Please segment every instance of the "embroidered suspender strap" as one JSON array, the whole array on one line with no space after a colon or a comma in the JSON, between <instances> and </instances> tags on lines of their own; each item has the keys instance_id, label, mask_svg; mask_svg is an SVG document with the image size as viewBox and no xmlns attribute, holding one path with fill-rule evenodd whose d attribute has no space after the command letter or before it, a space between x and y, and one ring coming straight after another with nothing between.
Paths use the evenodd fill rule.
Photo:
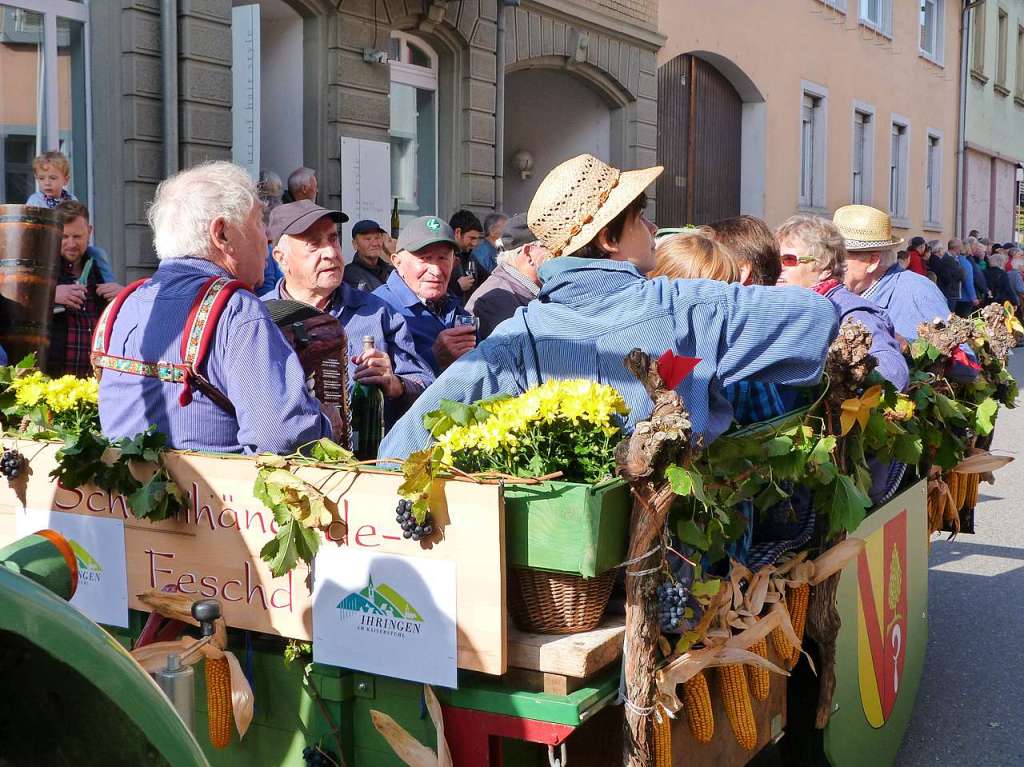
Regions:
<instances>
[{"instance_id":1,"label":"embroidered suspender strap","mask_svg":"<svg viewBox=\"0 0 1024 767\"><path fill-rule=\"evenodd\" d=\"M125 300L148 280L144 278L132 283L125 287L103 311L94 330L92 342L92 355L106 355L109 345L110 337L116 317ZM94 368L97 367L94 360Z\"/></svg>"},{"instance_id":2,"label":"embroidered suspender strap","mask_svg":"<svg viewBox=\"0 0 1024 767\"><path fill-rule=\"evenodd\" d=\"M204 283L193 304L185 324L180 350L184 372L183 388L179 398L180 405L187 406L192 400L192 386L200 390L224 411L234 416L235 409L226 396L210 383L199 371L210 349L219 318L231 297L239 288L244 288L243 282L217 277L212 277Z\"/></svg>"}]
</instances>

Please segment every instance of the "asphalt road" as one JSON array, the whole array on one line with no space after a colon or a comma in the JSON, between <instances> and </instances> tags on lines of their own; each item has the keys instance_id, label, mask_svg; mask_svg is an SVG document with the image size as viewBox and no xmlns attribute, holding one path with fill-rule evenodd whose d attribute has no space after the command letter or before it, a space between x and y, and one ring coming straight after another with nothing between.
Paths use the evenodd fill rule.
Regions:
<instances>
[{"instance_id":1,"label":"asphalt road","mask_svg":"<svg viewBox=\"0 0 1024 767\"><path fill-rule=\"evenodd\" d=\"M976 535L962 535L952 542L936 539L930 551L928 654L913 719L896 763L901 767L947 765L1024 766L1024 546L1024 396L1018 409L1000 412L992 451L1016 456L1016 461L997 472L995 485L981 484L976 515ZM1024 348L1011 357L1010 366L1017 380L1024 384Z\"/></svg>"}]
</instances>

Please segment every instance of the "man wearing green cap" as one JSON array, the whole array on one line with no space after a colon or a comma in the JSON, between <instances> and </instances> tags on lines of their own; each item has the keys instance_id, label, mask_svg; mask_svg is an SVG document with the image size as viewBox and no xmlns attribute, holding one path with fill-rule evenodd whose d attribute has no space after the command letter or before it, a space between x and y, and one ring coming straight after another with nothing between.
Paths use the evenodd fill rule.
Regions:
<instances>
[{"instance_id":1,"label":"man wearing green cap","mask_svg":"<svg viewBox=\"0 0 1024 767\"><path fill-rule=\"evenodd\" d=\"M434 216L424 216L411 221L401 232L393 259L395 269L384 284L372 293L388 303L394 311L403 315L412 334L417 355L437 374L476 346L476 332L473 324L460 325L460 318L471 318L459 302L448 293L448 283L454 264L456 242L454 234L448 224Z\"/></svg>"}]
</instances>

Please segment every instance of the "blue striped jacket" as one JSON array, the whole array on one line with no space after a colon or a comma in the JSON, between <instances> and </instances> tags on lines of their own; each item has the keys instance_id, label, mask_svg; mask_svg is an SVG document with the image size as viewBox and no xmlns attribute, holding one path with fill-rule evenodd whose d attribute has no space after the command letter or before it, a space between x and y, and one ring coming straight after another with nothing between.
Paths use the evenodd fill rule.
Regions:
<instances>
[{"instance_id":1,"label":"blue striped jacket","mask_svg":"<svg viewBox=\"0 0 1024 767\"><path fill-rule=\"evenodd\" d=\"M547 261L540 270L543 285L538 299L498 326L493 334L441 374L383 440L379 456L403 458L431 442L422 424L422 416L436 408L441 398L469 402L498 393L518 394L551 378L587 378L615 386L630 407L627 429L650 416L652 403L642 385L623 367L624 356L635 347L656 356L667 350L703 360L678 388L690 413L695 434L708 441L722 434L732 422L732 409L721 388L745 378L792 386L811 385L819 379L828 347L837 332L836 311L828 300L802 288L748 287L705 280L645 279L631 263L563 257Z\"/></svg>"}]
</instances>

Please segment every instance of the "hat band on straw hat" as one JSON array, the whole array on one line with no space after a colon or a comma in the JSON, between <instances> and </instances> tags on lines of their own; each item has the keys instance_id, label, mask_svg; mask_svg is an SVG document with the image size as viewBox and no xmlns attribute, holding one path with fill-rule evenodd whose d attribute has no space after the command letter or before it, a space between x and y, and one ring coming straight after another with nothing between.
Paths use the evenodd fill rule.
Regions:
<instances>
[{"instance_id":1,"label":"hat band on straw hat","mask_svg":"<svg viewBox=\"0 0 1024 767\"><path fill-rule=\"evenodd\" d=\"M882 240L862 240L846 238L844 244L847 251L867 250L896 247L905 241L901 238L893 238Z\"/></svg>"},{"instance_id":2,"label":"hat band on straw hat","mask_svg":"<svg viewBox=\"0 0 1024 767\"><path fill-rule=\"evenodd\" d=\"M579 221L574 224L570 229L561 246L552 252L554 257L560 256L562 252L582 230L594 220L594 216L606 203L611 194L618 185L621 172L617 169L613 169L610 185L598 195L597 204L593 212L587 214Z\"/></svg>"}]
</instances>

